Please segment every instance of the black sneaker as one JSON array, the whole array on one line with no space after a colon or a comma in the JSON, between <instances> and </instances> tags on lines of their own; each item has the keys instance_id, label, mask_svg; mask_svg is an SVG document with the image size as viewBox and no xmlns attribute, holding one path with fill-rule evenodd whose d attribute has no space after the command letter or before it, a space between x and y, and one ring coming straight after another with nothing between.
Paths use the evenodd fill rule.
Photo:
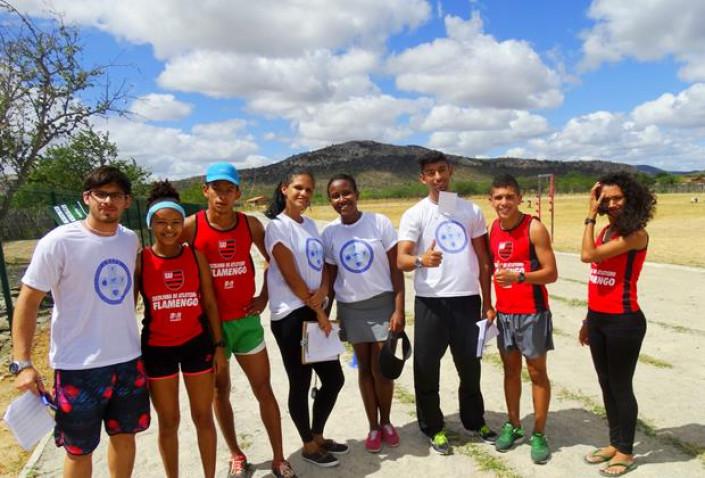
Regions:
<instances>
[{"instance_id":1,"label":"black sneaker","mask_svg":"<svg viewBox=\"0 0 705 478\"><path fill-rule=\"evenodd\" d=\"M331 439L325 439L321 447L328 452L335 455L344 455L349 453L350 449L348 445L341 443L336 442Z\"/></svg>"},{"instance_id":2,"label":"black sneaker","mask_svg":"<svg viewBox=\"0 0 705 478\"><path fill-rule=\"evenodd\" d=\"M486 443L491 444L495 444L498 436L497 433L492 430L485 424L480 429L474 432L480 437L480 439Z\"/></svg>"},{"instance_id":3,"label":"black sneaker","mask_svg":"<svg viewBox=\"0 0 705 478\"><path fill-rule=\"evenodd\" d=\"M326 468L338 466L339 462L337 458L330 453L323 450L312 453L308 453L302 452L303 460L321 467Z\"/></svg>"}]
</instances>

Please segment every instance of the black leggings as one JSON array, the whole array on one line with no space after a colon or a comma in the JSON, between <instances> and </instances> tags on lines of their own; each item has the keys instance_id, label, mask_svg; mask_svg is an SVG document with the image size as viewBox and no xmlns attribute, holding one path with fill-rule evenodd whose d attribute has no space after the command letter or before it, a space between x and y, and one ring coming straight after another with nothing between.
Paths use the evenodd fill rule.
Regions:
<instances>
[{"instance_id":1,"label":"black leggings","mask_svg":"<svg viewBox=\"0 0 705 478\"><path fill-rule=\"evenodd\" d=\"M326 422L334 406L338 395L344 384L344 377L339 360L321 362L310 364L303 364L301 354L302 326L305 321L316 321L316 316L314 311L307 307L303 307L294 311L283 319L271 322L271 328L279 347L289 382L288 408L293 421L303 442L309 442L313 440L313 434L322 434ZM322 384L313 401L313 422L310 421L308 404L309 388L311 383L312 371L316 372Z\"/></svg>"},{"instance_id":2,"label":"black leggings","mask_svg":"<svg viewBox=\"0 0 705 478\"><path fill-rule=\"evenodd\" d=\"M646 321L642 311L626 314L606 314L589 311L587 324L589 341L592 358L602 392L609 428L610 444L623 454L632 454L638 411L638 405L633 391L632 382L642 342L646 332Z\"/></svg>"}]
</instances>

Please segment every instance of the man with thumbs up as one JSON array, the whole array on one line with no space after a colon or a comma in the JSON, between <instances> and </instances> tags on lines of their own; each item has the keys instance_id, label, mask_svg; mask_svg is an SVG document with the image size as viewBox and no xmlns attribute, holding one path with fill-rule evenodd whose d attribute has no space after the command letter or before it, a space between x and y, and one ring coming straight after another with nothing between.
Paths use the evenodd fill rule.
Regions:
<instances>
[{"instance_id":1,"label":"man with thumbs up","mask_svg":"<svg viewBox=\"0 0 705 478\"><path fill-rule=\"evenodd\" d=\"M460 379L459 394L460 419L465 428L478 434L485 442L494 443L497 435L485 424L483 399L480 388L480 361L476 354L479 328L475 325L484 316L494 321L495 312L491 305L490 286L490 266L485 219L479 207L470 201L447 194L443 207L439 205L441 194L448 191L453 169L448 157L438 152L429 152L420 159L420 181L428 188L428 196L406 211L401 218L398 248L398 267L405 271L415 270L414 376L417 417L421 431L429 437L432 449L439 454L450 454L450 449L444 429L444 418L440 406L439 388L441 359L449 346Z\"/></svg>"}]
</instances>

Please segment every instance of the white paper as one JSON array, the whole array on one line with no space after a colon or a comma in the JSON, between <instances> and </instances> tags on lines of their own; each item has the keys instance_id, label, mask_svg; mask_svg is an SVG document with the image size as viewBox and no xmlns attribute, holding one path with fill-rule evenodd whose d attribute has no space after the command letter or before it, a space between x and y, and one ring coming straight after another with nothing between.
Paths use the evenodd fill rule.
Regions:
<instances>
[{"instance_id":1,"label":"white paper","mask_svg":"<svg viewBox=\"0 0 705 478\"><path fill-rule=\"evenodd\" d=\"M495 321L488 325L488 319L483 319L476 324L479 329L478 336L476 355L478 357L482 357L483 352L484 348L489 342L491 340L499 335L499 331L496 325Z\"/></svg>"},{"instance_id":2,"label":"white paper","mask_svg":"<svg viewBox=\"0 0 705 478\"><path fill-rule=\"evenodd\" d=\"M44 436L54 428L54 420L39 397L28 391L13 401L8 408L3 418L6 423L18 442L25 450L29 450Z\"/></svg>"},{"instance_id":3,"label":"white paper","mask_svg":"<svg viewBox=\"0 0 705 478\"><path fill-rule=\"evenodd\" d=\"M439 194L439 213L450 216L454 214L456 207L457 193L442 191Z\"/></svg>"},{"instance_id":4,"label":"white paper","mask_svg":"<svg viewBox=\"0 0 705 478\"><path fill-rule=\"evenodd\" d=\"M306 341L304 361L306 363L334 360L345 350L339 337L340 324L332 323L332 332L327 337L317 322L306 322L306 332L304 337Z\"/></svg>"}]
</instances>

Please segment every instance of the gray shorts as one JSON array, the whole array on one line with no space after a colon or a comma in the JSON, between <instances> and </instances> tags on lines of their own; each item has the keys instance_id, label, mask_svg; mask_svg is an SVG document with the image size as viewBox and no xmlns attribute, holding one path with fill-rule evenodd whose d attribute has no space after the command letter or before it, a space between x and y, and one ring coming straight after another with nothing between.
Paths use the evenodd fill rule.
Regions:
<instances>
[{"instance_id":1,"label":"gray shorts","mask_svg":"<svg viewBox=\"0 0 705 478\"><path fill-rule=\"evenodd\" d=\"M550 310L533 314L511 314L497 313L497 325L499 329L498 344L501 351L512 351L517 350L524 356L530 359L536 358L554 349L552 334L552 316Z\"/></svg>"},{"instance_id":2,"label":"gray shorts","mask_svg":"<svg viewBox=\"0 0 705 478\"><path fill-rule=\"evenodd\" d=\"M387 340L389 325L389 319L394 310L394 293L387 292L362 301L350 303L337 302L337 316L341 323L342 337L352 344L371 342L381 342Z\"/></svg>"}]
</instances>

